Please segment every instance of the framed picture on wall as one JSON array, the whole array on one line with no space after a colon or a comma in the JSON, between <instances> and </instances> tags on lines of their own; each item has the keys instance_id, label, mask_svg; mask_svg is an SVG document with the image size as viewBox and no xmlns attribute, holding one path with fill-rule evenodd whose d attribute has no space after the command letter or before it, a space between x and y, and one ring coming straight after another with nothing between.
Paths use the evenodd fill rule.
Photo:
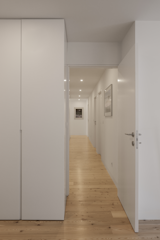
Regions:
<instances>
[{"instance_id":1,"label":"framed picture on wall","mask_svg":"<svg viewBox=\"0 0 160 240\"><path fill-rule=\"evenodd\" d=\"M109 117L112 116L112 101L113 103L112 94L112 83L110 86L105 89L104 94L104 115L105 117Z\"/></svg>"},{"instance_id":2,"label":"framed picture on wall","mask_svg":"<svg viewBox=\"0 0 160 240\"><path fill-rule=\"evenodd\" d=\"M84 108L75 108L74 120L75 119L79 119L77 120L83 119L83 114L84 116L83 109Z\"/></svg>"}]
</instances>

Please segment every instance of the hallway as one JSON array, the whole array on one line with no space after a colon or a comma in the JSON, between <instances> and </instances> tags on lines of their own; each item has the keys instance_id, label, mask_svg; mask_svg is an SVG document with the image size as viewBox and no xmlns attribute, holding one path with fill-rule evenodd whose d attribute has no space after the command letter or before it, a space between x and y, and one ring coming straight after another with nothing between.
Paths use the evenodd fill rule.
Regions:
<instances>
[{"instance_id":1,"label":"hallway","mask_svg":"<svg viewBox=\"0 0 160 240\"><path fill-rule=\"evenodd\" d=\"M136 236L125 213L117 196L117 189L108 173L105 168L101 160L101 156L96 153L95 148L91 144L87 136L72 136L70 140L70 193L67 199L67 205L66 210L65 221L68 222L72 221L73 227L69 237L73 236L84 238L90 237L98 238L98 239L115 235L115 236L122 235L129 235Z\"/></svg>"}]
</instances>

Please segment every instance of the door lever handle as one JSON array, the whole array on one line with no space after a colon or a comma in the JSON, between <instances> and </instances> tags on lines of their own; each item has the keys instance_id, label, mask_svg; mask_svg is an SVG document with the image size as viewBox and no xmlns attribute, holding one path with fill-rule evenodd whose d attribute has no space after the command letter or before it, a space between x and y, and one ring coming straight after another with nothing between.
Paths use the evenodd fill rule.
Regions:
<instances>
[{"instance_id":1,"label":"door lever handle","mask_svg":"<svg viewBox=\"0 0 160 240\"><path fill-rule=\"evenodd\" d=\"M130 136L134 137L134 132L130 133L132 134L126 134L126 133L124 134Z\"/></svg>"}]
</instances>

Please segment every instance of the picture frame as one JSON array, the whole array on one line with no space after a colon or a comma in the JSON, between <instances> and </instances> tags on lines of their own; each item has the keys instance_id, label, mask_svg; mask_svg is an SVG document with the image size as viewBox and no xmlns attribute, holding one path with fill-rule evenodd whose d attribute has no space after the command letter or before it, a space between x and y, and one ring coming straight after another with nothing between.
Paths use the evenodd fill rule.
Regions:
<instances>
[{"instance_id":1,"label":"picture frame","mask_svg":"<svg viewBox=\"0 0 160 240\"><path fill-rule=\"evenodd\" d=\"M74 119L78 120L82 120L84 117L84 112L83 108L79 108L75 107L74 110Z\"/></svg>"},{"instance_id":2,"label":"picture frame","mask_svg":"<svg viewBox=\"0 0 160 240\"><path fill-rule=\"evenodd\" d=\"M107 117L111 117L113 115L113 111L112 107L113 103L113 99L112 88L112 84L108 86L104 91L104 116Z\"/></svg>"}]
</instances>

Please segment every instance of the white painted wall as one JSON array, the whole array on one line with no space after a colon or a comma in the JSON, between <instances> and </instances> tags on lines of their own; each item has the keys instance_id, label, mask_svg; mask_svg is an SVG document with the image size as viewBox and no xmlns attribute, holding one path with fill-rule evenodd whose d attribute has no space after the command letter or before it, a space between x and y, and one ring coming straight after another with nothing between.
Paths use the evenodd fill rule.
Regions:
<instances>
[{"instance_id":1,"label":"white painted wall","mask_svg":"<svg viewBox=\"0 0 160 240\"><path fill-rule=\"evenodd\" d=\"M131 27L126 34L121 43L121 51L120 49L121 55L121 60L123 59L135 43L135 23L133 23Z\"/></svg>"},{"instance_id":2,"label":"white painted wall","mask_svg":"<svg viewBox=\"0 0 160 240\"><path fill-rule=\"evenodd\" d=\"M160 219L160 151L160 113L159 108L160 96L159 92L160 88L159 73L160 49L160 22L141 22L137 21L136 24L136 41L138 48L137 61L138 59L138 103L139 125L139 132L143 135L139 137L139 142L143 142L139 146L139 219Z\"/></svg>"},{"instance_id":3,"label":"white painted wall","mask_svg":"<svg viewBox=\"0 0 160 240\"><path fill-rule=\"evenodd\" d=\"M86 99L81 99L80 101L77 99L70 99L69 101L70 107L69 105L70 111L70 136L73 135L87 135L88 137L88 100ZM82 107L84 111L83 119L75 119L74 116L74 109L77 108L75 107L80 108Z\"/></svg>"},{"instance_id":4,"label":"white painted wall","mask_svg":"<svg viewBox=\"0 0 160 240\"><path fill-rule=\"evenodd\" d=\"M68 57L67 64L72 66L77 65L103 65L116 66L119 64L120 60L120 43L113 43L109 42L103 43L105 42L100 43L92 42L68 42Z\"/></svg>"},{"instance_id":5,"label":"white painted wall","mask_svg":"<svg viewBox=\"0 0 160 240\"><path fill-rule=\"evenodd\" d=\"M65 158L64 154L65 144L64 138L65 134L64 79L64 68L65 60L64 56L65 50L64 20L46 20L22 20L22 190L22 219L32 220L36 219L41 220L63 220L65 211L65 173L64 164Z\"/></svg>"},{"instance_id":6,"label":"white painted wall","mask_svg":"<svg viewBox=\"0 0 160 240\"><path fill-rule=\"evenodd\" d=\"M89 98L89 138L93 146L95 147L94 134L94 97L98 98L98 94L101 90L102 92L102 101L101 122L101 141L102 145L101 150L101 157L104 164L116 185L117 187L118 181L118 142L117 121L117 88L118 70L116 69L107 69L99 81ZM111 84L113 84L113 116L111 117L104 117L104 90ZM96 121L97 121L99 111L95 111L97 112Z\"/></svg>"}]
</instances>

